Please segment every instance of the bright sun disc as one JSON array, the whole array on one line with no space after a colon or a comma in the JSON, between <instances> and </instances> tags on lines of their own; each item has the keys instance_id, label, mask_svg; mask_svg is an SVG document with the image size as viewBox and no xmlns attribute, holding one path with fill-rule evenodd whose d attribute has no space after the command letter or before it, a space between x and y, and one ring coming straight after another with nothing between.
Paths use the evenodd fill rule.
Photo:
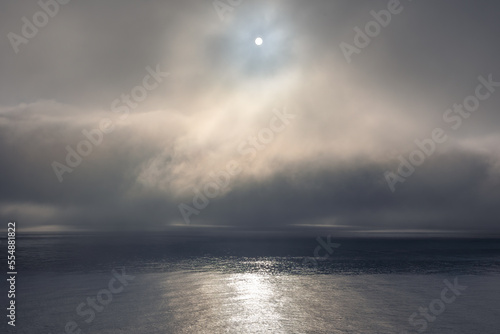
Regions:
<instances>
[{"instance_id":1,"label":"bright sun disc","mask_svg":"<svg viewBox=\"0 0 500 334\"><path fill-rule=\"evenodd\" d=\"M263 44L263 39L259 37L257 39L256 37L255 44L259 46Z\"/></svg>"}]
</instances>

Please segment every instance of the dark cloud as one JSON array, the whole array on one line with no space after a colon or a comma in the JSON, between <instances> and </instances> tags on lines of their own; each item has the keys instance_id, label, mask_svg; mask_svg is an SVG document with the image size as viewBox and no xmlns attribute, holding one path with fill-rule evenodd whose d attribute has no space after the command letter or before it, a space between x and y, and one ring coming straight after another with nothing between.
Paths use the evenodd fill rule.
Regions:
<instances>
[{"instance_id":1,"label":"dark cloud","mask_svg":"<svg viewBox=\"0 0 500 334\"><path fill-rule=\"evenodd\" d=\"M180 203L192 204L195 189L202 189L211 179L210 174L225 170L229 162L238 161L243 171L232 177L228 186L192 219L192 226L200 225L263 230L292 230L305 226L334 225L343 231L388 230L478 231L499 232L494 221L498 216L500 161L498 126L499 91L495 93L455 131L442 119L445 111L475 92L479 76L500 79L498 36L500 27L497 2L401 1L405 9L348 63L338 45L342 42L353 44L356 26L363 28L372 18L370 11L387 9L387 1L247 1L236 7L221 20L210 1L172 1L69 2L15 54L7 37L8 32L21 33L23 15L30 19L41 8L35 3L2 3L0 25L5 38L1 39L0 76L0 218L21 220L26 228L131 229L179 228L184 222L178 207ZM416 148L413 140L428 138L436 126L444 129L449 139L436 147L436 152L392 193L383 174L398 169L398 155L406 157ZM98 129L103 119L109 118L114 126L71 173L65 173L60 183L53 169L54 161L66 165L67 146L76 149L86 138L82 131ZM143 84L149 68L171 73L130 110L125 120L112 110L112 102ZM288 110L295 116L249 159L241 150L273 123L274 110ZM264 45L258 48L253 42L258 35L264 38Z\"/></svg>"}]
</instances>

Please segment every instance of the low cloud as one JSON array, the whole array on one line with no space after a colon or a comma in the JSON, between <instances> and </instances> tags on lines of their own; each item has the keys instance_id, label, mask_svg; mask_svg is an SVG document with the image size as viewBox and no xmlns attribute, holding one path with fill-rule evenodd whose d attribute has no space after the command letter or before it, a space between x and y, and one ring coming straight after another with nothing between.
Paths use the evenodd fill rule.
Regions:
<instances>
[{"instance_id":1,"label":"low cloud","mask_svg":"<svg viewBox=\"0 0 500 334\"><path fill-rule=\"evenodd\" d=\"M371 230L498 231L494 221L498 214L500 160L497 111L500 98L495 92L457 131L447 131L448 139L392 194L383 173L397 170L400 155L405 156L415 149L414 139L428 138L436 127L446 128L442 114L474 91L478 77L491 74L500 82L495 40L498 23L492 3L481 7L444 1L412 4L348 65L338 44L353 37L353 28L370 19L370 11L386 7L386 2L361 1L354 4L318 0L306 3L297 1L245 2L221 21L211 2L185 1L176 4L154 1L139 4L132 1L103 3L95 1L66 4L42 31L16 55L10 48L8 39L1 40L0 83L0 218L22 220L21 226L31 229L154 229L173 228L184 223L178 205L184 203L191 205L196 189L200 189L232 161L238 161L242 169L205 209L191 217L193 226L224 226L238 229L285 230L307 226L330 225L354 232ZM147 67L155 68L157 64L170 75L124 118L112 109L112 102L142 84ZM52 163L68 166L68 147L78 153L78 144L88 139L83 132L101 128L102 119L109 119L114 127L72 169L57 176ZM267 144L251 144L271 123L276 111L293 113L294 119ZM6 6L0 17L4 31L17 30L22 16L40 8L22 4ZM441 14L451 17L450 28L444 29ZM262 36L265 44L256 48L254 36ZM242 154L243 148L250 148L253 154ZM465 53L459 52L464 45L469 46Z\"/></svg>"}]
</instances>

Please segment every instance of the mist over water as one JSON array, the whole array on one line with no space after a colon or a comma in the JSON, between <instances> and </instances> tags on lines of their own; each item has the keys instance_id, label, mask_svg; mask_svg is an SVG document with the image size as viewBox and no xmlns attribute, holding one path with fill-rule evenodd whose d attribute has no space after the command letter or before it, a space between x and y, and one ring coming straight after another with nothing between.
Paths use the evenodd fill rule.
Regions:
<instances>
[{"instance_id":1,"label":"mist over water","mask_svg":"<svg viewBox=\"0 0 500 334\"><path fill-rule=\"evenodd\" d=\"M0 162L0 240L3 277L0 281L0 334L187 334L196 333L455 334L499 334L500 320L500 131L500 30L500 1L326 0L181 0L177 1L91 0L0 1Z\"/></svg>"},{"instance_id":2,"label":"mist over water","mask_svg":"<svg viewBox=\"0 0 500 334\"><path fill-rule=\"evenodd\" d=\"M416 333L426 321L426 333L496 333L500 306L500 245L497 240L389 239L329 239L340 245L329 255L324 249L318 253L326 259L313 262L318 241L313 237L294 238L276 237L222 237L212 238L162 234L111 235L103 234L73 235L69 234L19 235L18 318L17 333L65 333L67 322L74 322L83 333L369 333ZM88 324L91 315L78 315L77 307L107 288L114 271L132 277L120 293L113 294L112 299ZM409 323L410 316L440 297L446 281L452 282L468 287L431 322L418 314L414 321L421 321L418 327Z\"/></svg>"}]
</instances>

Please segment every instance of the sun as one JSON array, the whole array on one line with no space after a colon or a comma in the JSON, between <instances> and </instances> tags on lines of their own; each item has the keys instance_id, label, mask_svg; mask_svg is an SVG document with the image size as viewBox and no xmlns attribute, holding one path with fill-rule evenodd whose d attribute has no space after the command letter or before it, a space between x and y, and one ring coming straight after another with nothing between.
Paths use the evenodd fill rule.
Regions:
<instances>
[{"instance_id":1,"label":"sun","mask_svg":"<svg viewBox=\"0 0 500 334\"><path fill-rule=\"evenodd\" d=\"M255 44L258 46L261 46L263 43L263 39L261 37L257 37L255 40Z\"/></svg>"}]
</instances>

